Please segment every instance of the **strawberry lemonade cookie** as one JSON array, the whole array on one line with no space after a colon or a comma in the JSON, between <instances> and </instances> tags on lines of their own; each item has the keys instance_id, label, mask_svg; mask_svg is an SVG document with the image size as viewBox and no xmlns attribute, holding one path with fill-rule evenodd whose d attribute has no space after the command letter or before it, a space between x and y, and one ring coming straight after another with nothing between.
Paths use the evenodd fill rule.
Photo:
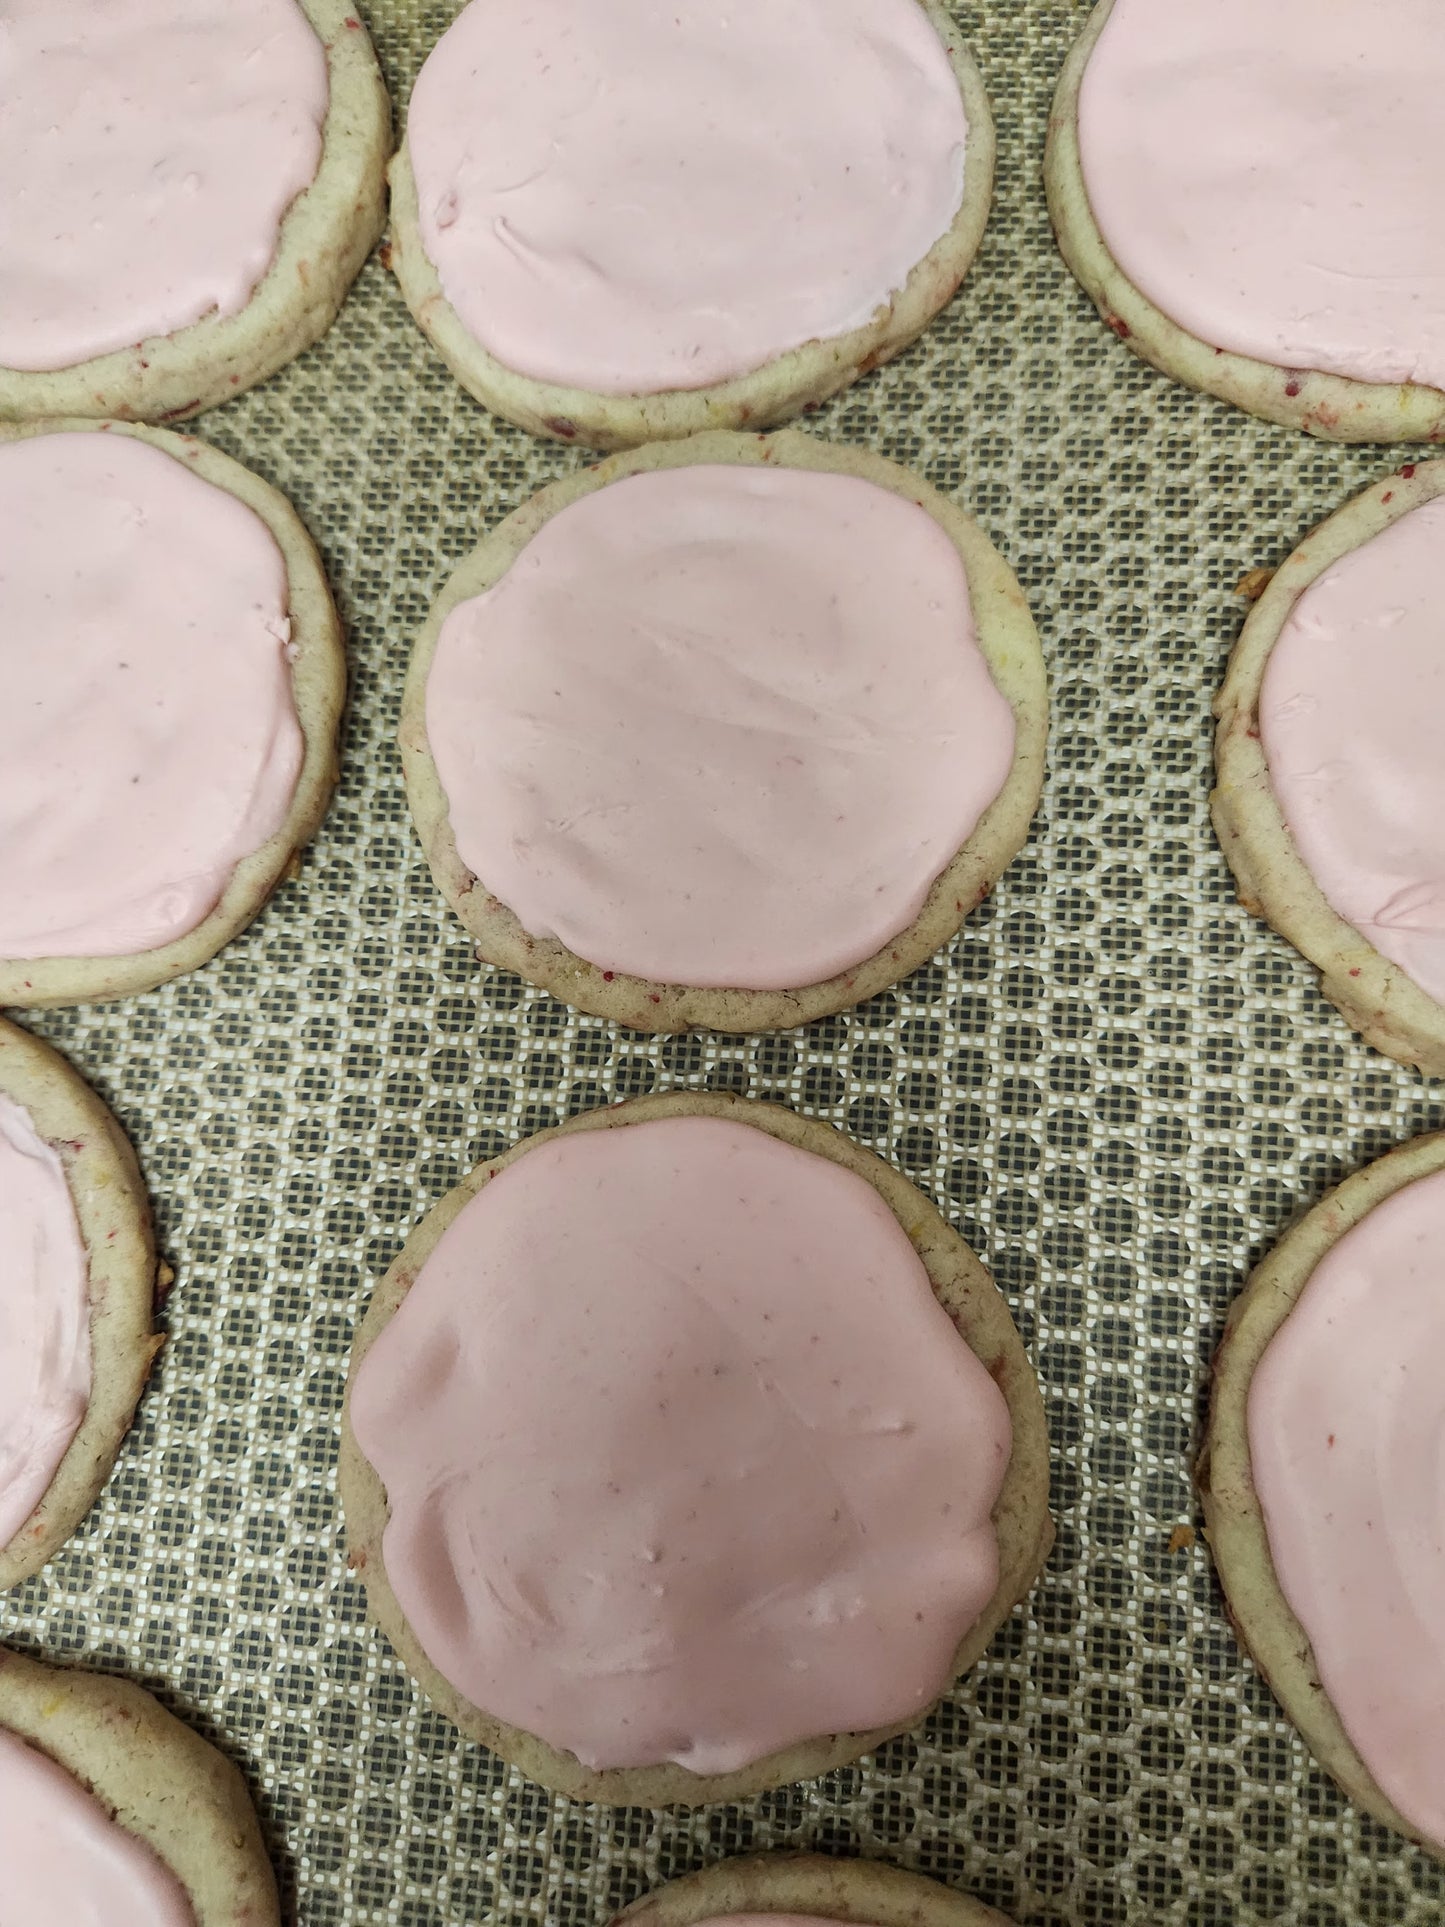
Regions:
<instances>
[{"instance_id":1,"label":"strawberry lemonade cookie","mask_svg":"<svg viewBox=\"0 0 1445 1927\"><path fill-rule=\"evenodd\" d=\"M475 1171L424 1220L380 1285L356 1338L345 1406L340 1481L351 1552L374 1614L431 1701L460 1727L544 1785L583 1800L647 1806L720 1802L826 1772L916 1724L973 1664L1038 1572L1051 1541L1042 1397L1002 1296L967 1246L897 1171L828 1128L772 1106L681 1092L575 1118Z\"/></svg>"},{"instance_id":2,"label":"strawberry lemonade cookie","mask_svg":"<svg viewBox=\"0 0 1445 1927\"><path fill-rule=\"evenodd\" d=\"M1047 684L1038 637L1016 579L973 519L918 477L875 455L786 432L770 437L712 434L623 454L547 488L486 538L448 581L415 648L403 705L401 749L412 810L436 880L488 961L510 968L576 1006L640 1028L749 1031L795 1025L857 1003L902 978L948 943L1024 842L1043 782Z\"/></svg>"},{"instance_id":3,"label":"strawberry lemonade cookie","mask_svg":"<svg viewBox=\"0 0 1445 1927\"><path fill-rule=\"evenodd\" d=\"M153 1332L157 1269L148 1202L130 1145L108 1109L51 1047L0 1019L0 1590L36 1573L86 1516L110 1473L161 1341Z\"/></svg>"},{"instance_id":4,"label":"strawberry lemonade cookie","mask_svg":"<svg viewBox=\"0 0 1445 1927\"><path fill-rule=\"evenodd\" d=\"M3 1916L7 1927L234 1927L280 1927L277 1886L251 1799L239 1773L219 1752L166 1711L148 1692L118 1679L40 1664L0 1647L0 1851L5 1869Z\"/></svg>"},{"instance_id":5,"label":"strawberry lemonade cookie","mask_svg":"<svg viewBox=\"0 0 1445 1927\"><path fill-rule=\"evenodd\" d=\"M726 1860L673 1881L630 1905L614 1920L612 1927L1011 1927L1003 1914L937 1881L881 1863L794 1852L777 1852Z\"/></svg>"},{"instance_id":6,"label":"strawberry lemonade cookie","mask_svg":"<svg viewBox=\"0 0 1445 1927\"><path fill-rule=\"evenodd\" d=\"M49 1005L99 1000L145 990L202 964L252 920L319 822L333 787L345 668L340 626L314 545L286 498L236 462L191 438L148 428L71 421L0 429L0 795L0 1005Z\"/></svg>"},{"instance_id":7,"label":"strawberry lemonade cookie","mask_svg":"<svg viewBox=\"0 0 1445 1927\"><path fill-rule=\"evenodd\" d=\"M1445 1075L1445 765L1438 749L1445 724L1445 461L1405 468L1376 484L1317 528L1274 575L1245 622L1218 698L1213 820L1245 903L1289 938L1321 973L1323 993L1375 1048L1433 1075Z\"/></svg>"},{"instance_id":8,"label":"strawberry lemonade cookie","mask_svg":"<svg viewBox=\"0 0 1445 1927\"><path fill-rule=\"evenodd\" d=\"M173 421L231 397L283 366L326 331L382 228L390 121L388 101L365 29L348 0L7 0L0 21L0 200L0 420L71 415Z\"/></svg>"},{"instance_id":9,"label":"strawberry lemonade cookie","mask_svg":"<svg viewBox=\"0 0 1445 1927\"><path fill-rule=\"evenodd\" d=\"M945 8L934 0L730 0L728 7L661 8L646 0L473 1L444 34L417 79L392 177L392 262L411 310L466 389L492 409L533 432L607 449L713 428L768 427L827 397L906 347L952 296L978 248L991 198L995 140L983 83Z\"/></svg>"},{"instance_id":10,"label":"strawberry lemonade cookie","mask_svg":"<svg viewBox=\"0 0 1445 1927\"><path fill-rule=\"evenodd\" d=\"M1100 0L1064 69L1050 120L1045 176L1054 225L1065 259L1112 329L1142 358L1189 385L1273 421L1342 441L1445 441L1445 152L1431 136L1445 79L1445 11L1433 0L1267 0Z\"/></svg>"}]
</instances>

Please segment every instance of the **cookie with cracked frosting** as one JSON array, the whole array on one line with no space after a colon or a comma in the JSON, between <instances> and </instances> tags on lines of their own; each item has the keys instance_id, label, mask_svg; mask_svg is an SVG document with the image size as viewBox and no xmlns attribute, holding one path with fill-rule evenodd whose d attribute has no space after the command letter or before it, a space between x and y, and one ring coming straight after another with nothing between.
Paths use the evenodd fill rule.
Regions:
<instances>
[{"instance_id":1,"label":"cookie with cracked frosting","mask_svg":"<svg viewBox=\"0 0 1445 1927\"><path fill-rule=\"evenodd\" d=\"M944 7L935 0L749 0L722 13L693 9L680 24L644 4L549 11L545 44L528 9L514 3L465 7L423 67L412 95L406 135L392 166L392 263L413 314L464 387L491 409L535 433L607 450L717 428L768 428L821 401L908 346L954 294L980 244L992 190L995 139L983 80Z\"/></svg>"},{"instance_id":2,"label":"cookie with cracked frosting","mask_svg":"<svg viewBox=\"0 0 1445 1927\"><path fill-rule=\"evenodd\" d=\"M1216 701L1214 824L1244 904L1288 938L1320 972L1322 992L1369 1044L1432 1075L1445 1074L1445 904L1438 885L1445 863L1439 828L1445 803L1437 746L1442 710L1437 666L1445 633L1445 462L1433 461L1384 478L1319 525L1275 572L1244 623Z\"/></svg>"},{"instance_id":3,"label":"cookie with cracked frosting","mask_svg":"<svg viewBox=\"0 0 1445 1927\"><path fill-rule=\"evenodd\" d=\"M0 48L0 90L12 104L0 137L0 226L7 236L0 319L0 421L64 415L175 422L226 400L274 373L325 333L383 227L386 162L391 146L389 103L369 37L352 0L259 0L241 10L218 0L193 0L182 17L164 0L120 0L100 11L79 0L20 0L7 9L8 32Z\"/></svg>"},{"instance_id":4,"label":"cookie with cracked frosting","mask_svg":"<svg viewBox=\"0 0 1445 1927\"><path fill-rule=\"evenodd\" d=\"M1132 351L1169 376L1268 420L1342 442L1445 440L1445 303L1436 263L1445 234L1445 194L1434 151L1415 131L1431 119L1445 71L1445 32L1431 0L1397 0L1369 12L1309 5L1187 4L1180 0L1099 0L1063 69L1049 121L1045 176L1053 225L1065 260L1108 324Z\"/></svg>"},{"instance_id":5,"label":"cookie with cracked frosting","mask_svg":"<svg viewBox=\"0 0 1445 1927\"><path fill-rule=\"evenodd\" d=\"M320 822L334 785L346 662L339 621L315 547L287 498L239 463L189 436L131 424L51 421L0 428L0 488L12 544L0 560L0 672L15 700L0 715L0 1005L37 1006L98 1001L143 991L203 964L254 918Z\"/></svg>"},{"instance_id":6,"label":"cookie with cracked frosting","mask_svg":"<svg viewBox=\"0 0 1445 1927\"><path fill-rule=\"evenodd\" d=\"M810 1853L780 1851L725 1860L672 1881L638 1899L616 1916L612 1927L766 1927L770 1919L780 1927L945 1927L1010 1927L1006 1917L977 1900L932 1879L880 1862L834 1858Z\"/></svg>"},{"instance_id":7,"label":"cookie with cracked frosting","mask_svg":"<svg viewBox=\"0 0 1445 1927\"><path fill-rule=\"evenodd\" d=\"M1383 1823L1445 1859L1439 1716L1445 1658L1436 1611L1445 1528L1437 1476L1445 1411L1439 1393L1440 1293L1434 1256L1445 1233L1445 1135L1436 1133L1404 1145L1347 1178L1293 1225L1256 1268L1232 1309L1214 1361L1209 1424L1197 1473L1210 1545L1237 1634L1316 1759L1351 1799Z\"/></svg>"},{"instance_id":8,"label":"cookie with cracked frosting","mask_svg":"<svg viewBox=\"0 0 1445 1927\"><path fill-rule=\"evenodd\" d=\"M545 1786L583 1800L656 1807L728 1800L830 1771L913 1725L976 1660L1037 1575L1051 1543L1047 1440L1038 1386L1002 1296L966 1244L898 1171L825 1125L724 1095L674 1092L574 1118L478 1168L425 1218L381 1283L358 1330L348 1381L338 1475L351 1557L374 1616L432 1703L459 1727ZM552 1427L552 1470L518 1397ZM875 1712L868 1730L839 1730L842 1703ZM781 1263L794 1283L780 1296L761 1283ZM807 1568L799 1591L778 1576L798 1556ZM605 1319L587 1294L607 1274ZM611 1335L640 1355L609 1362Z\"/></svg>"},{"instance_id":9,"label":"cookie with cracked frosting","mask_svg":"<svg viewBox=\"0 0 1445 1927\"><path fill-rule=\"evenodd\" d=\"M99 1674L47 1665L0 1647L0 1819L6 1859L7 1898L20 1906L22 1919L112 1921L122 1927L144 1919L158 1927L280 1927L276 1882L250 1794L232 1763L135 1684Z\"/></svg>"},{"instance_id":10,"label":"cookie with cracked frosting","mask_svg":"<svg viewBox=\"0 0 1445 1927\"><path fill-rule=\"evenodd\" d=\"M7 1315L0 1319L0 1383L7 1389L0 1429L0 1591L38 1572L86 1516L109 1476L161 1341L153 1332L157 1269L148 1201L130 1144L108 1108L51 1047L0 1018L0 1228L16 1236L20 1248L3 1255Z\"/></svg>"},{"instance_id":11,"label":"cookie with cracked frosting","mask_svg":"<svg viewBox=\"0 0 1445 1927\"><path fill-rule=\"evenodd\" d=\"M1036 633L1019 585L976 522L919 477L874 454L786 431L774 436L712 434L627 452L549 486L489 534L448 580L414 649L403 702L400 745L411 808L435 878L487 961L513 970L573 1005L641 1029L751 1031L797 1025L860 1002L904 977L948 942L1024 843L1041 788L1047 725L1047 679Z\"/></svg>"}]
</instances>

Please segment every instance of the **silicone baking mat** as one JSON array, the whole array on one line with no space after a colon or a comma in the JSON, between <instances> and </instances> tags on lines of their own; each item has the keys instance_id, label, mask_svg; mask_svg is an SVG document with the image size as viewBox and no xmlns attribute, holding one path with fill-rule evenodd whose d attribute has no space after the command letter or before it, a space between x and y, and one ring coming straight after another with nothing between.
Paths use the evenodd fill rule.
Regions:
<instances>
[{"instance_id":1,"label":"silicone baking mat","mask_svg":"<svg viewBox=\"0 0 1445 1927\"><path fill-rule=\"evenodd\" d=\"M354 678L339 794L314 847L250 932L194 977L120 1005L33 1018L113 1103L139 1149L176 1279L164 1316L171 1337L118 1470L85 1528L39 1579L0 1600L0 1638L140 1677L238 1756L257 1789L293 1918L307 1927L590 1925L650 1885L731 1851L789 1845L883 1857L969 1887L1032 1926L1415 1927L1445 1913L1445 1872L1351 1810L1310 1762L1228 1631L1201 1538L1188 1474L1208 1356L1246 1267L1333 1178L1440 1117L1433 1088L1365 1048L1319 998L1303 961L1239 909L1207 822L1211 696L1245 607L1235 588L1248 569L1278 562L1319 517L1393 464L1390 451L1328 448L1188 394L1135 361L1094 316L1053 250L1039 173L1052 82L1087 8L1061 0L995 0L958 9L989 83L1001 140L997 199L982 253L958 298L916 349L814 417L813 428L911 463L974 510L1022 578L1044 638L1054 690L1050 780L1028 849L947 954L862 1010L789 1034L740 1041L626 1036L478 964L427 874L406 810L394 740L407 649L435 591L480 530L584 457L496 423L453 384L374 260L328 339L258 391L201 419L198 431L287 490L319 540L348 626ZM695 1816L589 1809L541 1793L428 1713L365 1611L343 1555L332 1468L353 1322L408 1229L472 1163L574 1110L674 1086L722 1087L784 1102L852 1132L932 1193L990 1264L1012 1304L1047 1391L1059 1540L1045 1578L968 1683L917 1735L823 1781ZM454 7L374 0L369 19L397 101Z\"/></svg>"}]
</instances>

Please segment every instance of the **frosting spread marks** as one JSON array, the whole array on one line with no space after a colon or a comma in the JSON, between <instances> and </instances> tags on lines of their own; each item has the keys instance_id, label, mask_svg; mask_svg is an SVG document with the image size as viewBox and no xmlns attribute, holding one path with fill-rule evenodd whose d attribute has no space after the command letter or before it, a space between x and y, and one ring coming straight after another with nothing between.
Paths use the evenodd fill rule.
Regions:
<instances>
[{"instance_id":1,"label":"frosting spread marks","mask_svg":"<svg viewBox=\"0 0 1445 1927\"><path fill-rule=\"evenodd\" d=\"M268 528L250 508L153 447L117 434L78 431L0 444L0 823L0 957L125 955L158 947L193 930L213 910L238 862L264 844L286 821L304 750L290 683L288 589L284 560Z\"/></svg>"},{"instance_id":2,"label":"frosting spread marks","mask_svg":"<svg viewBox=\"0 0 1445 1927\"><path fill-rule=\"evenodd\" d=\"M0 1727L0 1862L4 1867L4 1922L11 1927L195 1927L195 1915L181 1884L151 1849L115 1823L98 1800L64 1769L10 1730Z\"/></svg>"},{"instance_id":3,"label":"frosting spread marks","mask_svg":"<svg viewBox=\"0 0 1445 1927\"><path fill-rule=\"evenodd\" d=\"M1445 1593L1445 1413L1439 1362L1445 1347L1445 1294L1441 1290L1439 1254L1445 1239L1445 1172L1409 1183L1372 1210L1325 1254L1253 1373L1247 1405L1251 1463L1280 1587L1312 1644L1321 1682L1368 1771L1406 1820L1435 1842L1445 1843L1445 1638L1439 1605Z\"/></svg>"},{"instance_id":4,"label":"frosting spread marks","mask_svg":"<svg viewBox=\"0 0 1445 1927\"><path fill-rule=\"evenodd\" d=\"M329 91L324 50L295 0L104 0L6 0L0 24L0 365L31 372L59 369L175 331L212 313L230 316L244 307L274 258L282 217L318 170Z\"/></svg>"},{"instance_id":5,"label":"frosting spread marks","mask_svg":"<svg viewBox=\"0 0 1445 1927\"><path fill-rule=\"evenodd\" d=\"M956 1648L996 1589L998 1554L991 1514L1007 1469L1012 1431L1003 1394L951 1325L899 1223L864 1178L732 1120L681 1117L571 1134L539 1144L495 1177L455 1218L357 1371L350 1398L353 1434L388 1490L385 1567L397 1599L429 1660L476 1706L597 1768L677 1762L701 1774L730 1772L806 1738L900 1722L924 1710L950 1681Z\"/></svg>"},{"instance_id":6,"label":"frosting spread marks","mask_svg":"<svg viewBox=\"0 0 1445 1927\"><path fill-rule=\"evenodd\" d=\"M418 191L421 240L449 301L470 333L505 366L534 378L612 395L698 388L743 374L810 340L841 335L868 322L950 226L962 202L967 117L947 53L916 0L729 0L729 5L681 8L655 0L549 0L474 0L440 40L416 81L406 135Z\"/></svg>"},{"instance_id":7,"label":"frosting spread marks","mask_svg":"<svg viewBox=\"0 0 1445 1927\"><path fill-rule=\"evenodd\" d=\"M1080 160L1090 206L1110 253L1131 282L1167 316L1206 343L1288 369L1315 370L1377 383L1417 382L1445 388L1445 151L1423 131L1436 125L1445 77L1445 13L1436 0L1350 0L1348 5L1294 0L1117 0L1083 74L1077 113Z\"/></svg>"},{"instance_id":8,"label":"frosting spread marks","mask_svg":"<svg viewBox=\"0 0 1445 1927\"><path fill-rule=\"evenodd\" d=\"M1272 787L1297 849L1331 907L1430 995L1445 1002L1445 762L1439 750L1445 719L1445 498L1420 505L1323 572L1297 600L1270 654L1260 690L1259 725Z\"/></svg>"},{"instance_id":9,"label":"frosting spread marks","mask_svg":"<svg viewBox=\"0 0 1445 1927\"><path fill-rule=\"evenodd\" d=\"M88 1408L91 1385L88 1264L65 1171L57 1151L39 1137L26 1110L0 1092L0 1549L10 1544L48 1490Z\"/></svg>"},{"instance_id":10,"label":"frosting spread marks","mask_svg":"<svg viewBox=\"0 0 1445 1927\"><path fill-rule=\"evenodd\" d=\"M793 988L825 980L871 956L916 918L932 885L1002 788L1014 758L1015 720L980 651L964 566L951 540L925 510L867 481L800 470L698 465L638 474L588 494L548 520L492 589L452 610L440 632L426 690L427 732L460 858L533 936L555 937L597 967L698 987Z\"/></svg>"}]
</instances>

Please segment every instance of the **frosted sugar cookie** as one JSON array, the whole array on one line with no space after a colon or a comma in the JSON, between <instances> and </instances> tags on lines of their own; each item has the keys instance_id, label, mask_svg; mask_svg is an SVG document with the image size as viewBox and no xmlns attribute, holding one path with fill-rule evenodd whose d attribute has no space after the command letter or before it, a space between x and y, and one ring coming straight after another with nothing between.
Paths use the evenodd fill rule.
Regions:
<instances>
[{"instance_id":1,"label":"frosted sugar cookie","mask_svg":"<svg viewBox=\"0 0 1445 1927\"><path fill-rule=\"evenodd\" d=\"M282 367L325 332L382 228L390 109L369 40L352 0L37 0L7 0L0 29L0 302L0 420L66 415L176 421L234 395Z\"/></svg>"},{"instance_id":2,"label":"frosted sugar cookie","mask_svg":"<svg viewBox=\"0 0 1445 1927\"><path fill-rule=\"evenodd\" d=\"M6 1927L47 1927L85 1922L87 1927L280 1927L277 1887L249 1794L236 1768L143 1690L122 1680L37 1663L0 1647L0 1850L5 1868Z\"/></svg>"},{"instance_id":3,"label":"frosted sugar cookie","mask_svg":"<svg viewBox=\"0 0 1445 1927\"><path fill-rule=\"evenodd\" d=\"M1445 1446L1445 1401L1439 1365L1445 1330L1439 1256L1445 1237L1445 1137L1434 1135L1404 1146L1346 1180L1290 1230L1254 1273L1232 1312L1215 1363L1211 1419L1200 1479L1210 1542L1239 1635L1319 1762L1361 1807L1445 1858L1445 1635L1438 1603L1445 1592L1445 1498L1438 1473Z\"/></svg>"},{"instance_id":4,"label":"frosted sugar cookie","mask_svg":"<svg viewBox=\"0 0 1445 1927\"><path fill-rule=\"evenodd\" d=\"M439 40L413 88L405 140L392 167L392 262L411 310L464 386L492 409L533 432L607 449L713 428L768 427L827 397L906 347L953 295L977 250L990 204L995 140L982 80L945 9L934 0L747 0L670 12L642 0L548 0L474 0Z\"/></svg>"},{"instance_id":5,"label":"frosted sugar cookie","mask_svg":"<svg viewBox=\"0 0 1445 1927\"><path fill-rule=\"evenodd\" d=\"M157 1272L148 1202L130 1145L108 1109L52 1048L0 1019L0 1590L36 1573L82 1521L108 1478L161 1340L152 1334Z\"/></svg>"},{"instance_id":6,"label":"frosted sugar cookie","mask_svg":"<svg viewBox=\"0 0 1445 1927\"><path fill-rule=\"evenodd\" d=\"M384 1279L358 1332L348 1386L339 1477L352 1556L375 1616L433 1703L465 1731L550 1788L587 1800L654 1806L722 1801L831 1770L917 1722L974 1662L1037 1573L1053 1536L1047 1510L1047 1445L1039 1390L1002 1296L966 1245L897 1171L824 1126L773 1107L707 1094L671 1094L576 1118L478 1169L427 1216Z\"/></svg>"},{"instance_id":7,"label":"frosted sugar cookie","mask_svg":"<svg viewBox=\"0 0 1445 1927\"><path fill-rule=\"evenodd\" d=\"M0 428L0 792L0 1004L38 1005L100 1000L149 988L203 963L252 919L318 824L335 781L335 743L345 680L340 628L315 548L285 497L235 462L191 439L157 430L79 422Z\"/></svg>"},{"instance_id":8,"label":"frosted sugar cookie","mask_svg":"<svg viewBox=\"0 0 1445 1927\"><path fill-rule=\"evenodd\" d=\"M723 1861L673 1881L633 1903L617 1917L612 1927L739 1927L895 1927L1010 1927L1003 1914L937 1881L878 1862L832 1858L808 1853L776 1852Z\"/></svg>"},{"instance_id":9,"label":"frosted sugar cookie","mask_svg":"<svg viewBox=\"0 0 1445 1927\"><path fill-rule=\"evenodd\" d=\"M1316 529L1275 574L1246 621L1218 698L1214 822L1244 902L1288 937L1321 972L1323 992L1370 1043L1403 1062L1445 1075L1445 768L1438 749L1445 722L1445 461L1408 468L1376 484Z\"/></svg>"},{"instance_id":10,"label":"frosted sugar cookie","mask_svg":"<svg viewBox=\"0 0 1445 1927\"><path fill-rule=\"evenodd\" d=\"M972 519L918 477L874 455L787 432L773 437L715 434L638 450L548 487L484 540L448 581L415 648L404 701L401 742L409 799L435 877L487 960L514 970L580 1007L641 1028L750 1030L795 1025L862 1000L903 977L945 945L1024 842L1042 782L1048 692L1038 639L1016 579Z\"/></svg>"},{"instance_id":11,"label":"frosted sugar cookie","mask_svg":"<svg viewBox=\"0 0 1445 1927\"><path fill-rule=\"evenodd\" d=\"M1182 381L1273 421L1343 441L1445 440L1445 156L1431 134L1445 77L1445 12L1432 0L1359 0L1326 6L1299 0L1100 0L1064 69L1050 121L1045 174L1054 224L1066 260L1113 330L1141 357Z\"/></svg>"}]
</instances>

